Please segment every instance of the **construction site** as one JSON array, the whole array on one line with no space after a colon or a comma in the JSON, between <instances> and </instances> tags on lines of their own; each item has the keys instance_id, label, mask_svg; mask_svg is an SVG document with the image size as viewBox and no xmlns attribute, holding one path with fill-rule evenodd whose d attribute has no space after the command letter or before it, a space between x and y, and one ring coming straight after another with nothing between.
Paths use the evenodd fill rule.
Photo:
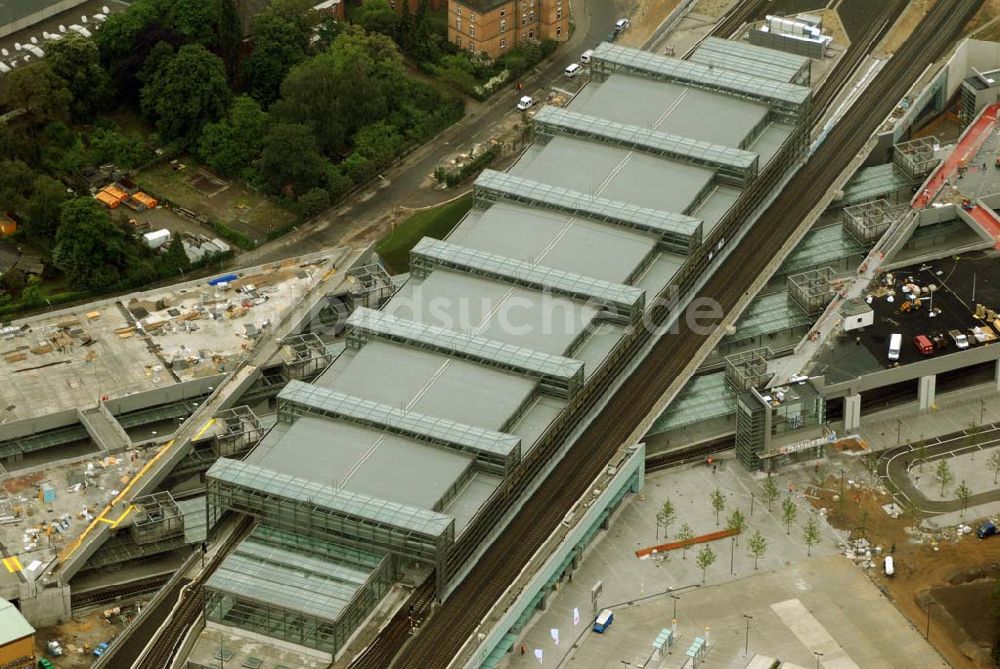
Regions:
<instances>
[{"instance_id":1,"label":"construction site","mask_svg":"<svg viewBox=\"0 0 1000 669\"><path fill-rule=\"evenodd\" d=\"M1000 515L994 472L981 467L997 448L1000 387L1000 216L1000 89L988 74L1000 64L1000 43L957 38L980 4L972 0L940 0L918 21L903 21L903 1L776 18L750 0L695 21L700 3L679 3L644 50L609 41L595 46L579 86L526 115L534 139L504 172L486 169L473 183L474 208L445 239L422 238L410 251L410 273L391 277L370 249L343 248L63 310L2 326L0 590L35 628L39 657L51 639L70 650L64 666L246 667L751 666L989 666L988 600L1000 539L977 538L982 523ZM938 138L924 126L948 113L965 125L957 137ZM706 301L717 310L708 327L697 318Z\"/></svg>"}]
</instances>

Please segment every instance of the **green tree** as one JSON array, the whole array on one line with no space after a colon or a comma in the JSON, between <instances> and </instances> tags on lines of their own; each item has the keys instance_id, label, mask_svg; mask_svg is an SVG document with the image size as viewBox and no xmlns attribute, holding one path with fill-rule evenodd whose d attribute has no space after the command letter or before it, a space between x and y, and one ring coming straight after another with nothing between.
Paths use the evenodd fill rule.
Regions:
<instances>
[{"instance_id":1,"label":"green tree","mask_svg":"<svg viewBox=\"0 0 1000 669\"><path fill-rule=\"evenodd\" d=\"M141 90L141 107L144 114L153 121L160 136L167 141L178 140L185 147L193 147L206 123L216 121L225 115L231 99L222 60L199 45L184 45L175 55L161 64Z\"/></svg>"},{"instance_id":2,"label":"green tree","mask_svg":"<svg viewBox=\"0 0 1000 669\"><path fill-rule=\"evenodd\" d=\"M18 269L12 269L5 272L0 272L0 295L6 294L10 296L14 299L19 299L22 292L27 285L26 275Z\"/></svg>"},{"instance_id":3,"label":"green tree","mask_svg":"<svg viewBox=\"0 0 1000 669\"><path fill-rule=\"evenodd\" d=\"M956 487L955 492L956 496L960 501L962 506L961 513L963 516L968 506L969 500L971 496L971 491L964 479L960 483L960 485Z\"/></svg>"},{"instance_id":4,"label":"green tree","mask_svg":"<svg viewBox=\"0 0 1000 669\"><path fill-rule=\"evenodd\" d=\"M658 526L662 525L664 529L664 539L668 538L670 525L676 520L676 513L672 502L668 496L661 506L657 514L656 518Z\"/></svg>"},{"instance_id":5,"label":"green tree","mask_svg":"<svg viewBox=\"0 0 1000 669\"><path fill-rule=\"evenodd\" d=\"M803 539L807 546L807 555L811 556L811 546L820 542L820 535L818 527L814 519L810 517L803 528Z\"/></svg>"},{"instance_id":6,"label":"green tree","mask_svg":"<svg viewBox=\"0 0 1000 669\"><path fill-rule=\"evenodd\" d=\"M208 166L223 176L249 175L253 161L259 158L270 124L270 116L262 110L258 102L248 96L239 96L233 102L228 118L218 122L207 124L202 133L199 144L199 154Z\"/></svg>"},{"instance_id":7,"label":"green tree","mask_svg":"<svg viewBox=\"0 0 1000 669\"><path fill-rule=\"evenodd\" d=\"M994 474L994 485L996 485L1000 476L1000 448L995 448L987 460L987 464L989 468Z\"/></svg>"},{"instance_id":8,"label":"green tree","mask_svg":"<svg viewBox=\"0 0 1000 669\"><path fill-rule=\"evenodd\" d=\"M715 513L717 527L719 524L720 513L726 508L726 501L725 494L718 488L710 493L710 501L712 508Z\"/></svg>"},{"instance_id":9,"label":"green tree","mask_svg":"<svg viewBox=\"0 0 1000 669\"><path fill-rule=\"evenodd\" d=\"M954 476L947 460L941 460L935 470L935 477L940 484L940 493L942 498L947 487L949 487L954 480Z\"/></svg>"},{"instance_id":10,"label":"green tree","mask_svg":"<svg viewBox=\"0 0 1000 669\"><path fill-rule=\"evenodd\" d=\"M240 44L243 39L239 16L237 12L234 0L216 0L217 23L218 29L218 43L219 53L225 64L227 76L230 82L235 81L239 58Z\"/></svg>"},{"instance_id":11,"label":"green tree","mask_svg":"<svg viewBox=\"0 0 1000 669\"><path fill-rule=\"evenodd\" d=\"M739 544L739 535L743 532L746 527L746 518L739 509L734 509L730 514L727 519L726 529L735 532L734 538L737 546Z\"/></svg>"},{"instance_id":12,"label":"green tree","mask_svg":"<svg viewBox=\"0 0 1000 669\"><path fill-rule=\"evenodd\" d=\"M794 522L797 515L797 508L794 502L790 496L786 496L782 502L782 518L783 522L786 526L786 534L790 534L790 525Z\"/></svg>"},{"instance_id":13,"label":"green tree","mask_svg":"<svg viewBox=\"0 0 1000 669\"><path fill-rule=\"evenodd\" d=\"M50 64L53 73L65 82L72 97L71 116L75 122L89 121L97 111L107 107L112 98L112 89L110 77L100 64L100 54L96 42L77 34L68 34L58 41L48 44L46 62Z\"/></svg>"},{"instance_id":14,"label":"green tree","mask_svg":"<svg viewBox=\"0 0 1000 669\"><path fill-rule=\"evenodd\" d=\"M164 276L175 275L188 269L190 265L190 261L183 247L183 239L180 233L174 231L166 251L161 258L161 264Z\"/></svg>"},{"instance_id":15,"label":"green tree","mask_svg":"<svg viewBox=\"0 0 1000 669\"><path fill-rule=\"evenodd\" d=\"M59 224L61 207L68 197L66 190L62 183L44 175L39 175L33 182L31 195L28 199L25 208L25 226L29 237L34 241L50 247L54 242L57 229Z\"/></svg>"},{"instance_id":16,"label":"green tree","mask_svg":"<svg viewBox=\"0 0 1000 669\"><path fill-rule=\"evenodd\" d=\"M30 309L35 308L41 305L43 301L41 290L41 280L36 276L30 276L27 281L27 284L21 293L21 301L24 306Z\"/></svg>"},{"instance_id":17,"label":"green tree","mask_svg":"<svg viewBox=\"0 0 1000 669\"><path fill-rule=\"evenodd\" d=\"M313 188L302 195L298 200L299 211L302 217L306 219L310 219L318 215L330 207L331 203L329 192L322 188Z\"/></svg>"},{"instance_id":18,"label":"green tree","mask_svg":"<svg viewBox=\"0 0 1000 669\"><path fill-rule=\"evenodd\" d=\"M54 264L66 274L71 283L90 289L106 290L120 284L121 270L127 267L128 255L125 245L123 232L111 222L106 210L91 197L81 197L63 204L53 257Z\"/></svg>"},{"instance_id":19,"label":"green tree","mask_svg":"<svg viewBox=\"0 0 1000 669\"><path fill-rule=\"evenodd\" d=\"M117 128L101 128L94 131L90 138L90 147L93 159L96 164L112 163L123 169L134 169L142 166L149 162L154 156L153 152L146 144L143 138L136 133L127 133Z\"/></svg>"},{"instance_id":20,"label":"green tree","mask_svg":"<svg viewBox=\"0 0 1000 669\"><path fill-rule=\"evenodd\" d=\"M770 473L768 473L767 478L762 486L763 496L767 506L768 512L770 512L772 503L778 500L780 494L776 485Z\"/></svg>"},{"instance_id":21,"label":"green tree","mask_svg":"<svg viewBox=\"0 0 1000 669\"><path fill-rule=\"evenodd\" d=\"M712 550L710 545L705 544L696 557L696 563L703 572L702 584L705 582L707 568L711 566L716 560L716 555Z\"/></svg>"},{"instance_id":22,"label":"green tree","mask_svg":"<svg viewBox=\"0 0 1000 669\"><path fill-rule=\"evenodd\" d=\"M694 538L694 534L691 527L687 523L683 523L679 529L677 536L677 541L686 542ZM682 559L686 559L686 553L689 547L688 545L684 545L682 549Z\"/></svg>"},{"instance_id":23,"label":"green tree","mask_svg":"<svg viewBox=\"0 0 1000 669\"><path fill-rule=\"evenodd\" d=\"M363 127L356 132L353 139L355 151L371 161L381 169L389 166L403 147L404 141L394 126L384 121L379 121Z\"/></svg>"},{"instance_id":24,"label":"green tree","mask_svg":"<svg viewBox=\"0 0 1000 669\"><path fill-rule=\"evenodd\" d=\"M922 473L924 462L926 461L928 453L927 444L922 441L917 445L915 453L916 458L919 462L920 470Z\"/></svg>"},{"instance_id":25,"label":"green tree","mask_svg":"<svg viewBox=\"0 0 1000 669\"><path fill-rule=\"evenodd\" d=\"M55 121L65 121L69 119L69 111L72 99L72 95L65 81L54 73L52 66L48 61L43 61L30 67L18 68L9 74L5 75L9 86L8 99L11 108L24 110L23 118L30 126L38 126Z\"/></svg>"},{"instance_id":26,"label":"green tree","mask_svg":"<svg viewBox=\"0 0 1000 669\"><path fill-rule=\"evenodd\" d=\"M748 540L748 547L750 554L755 558L754 569L758 569L758 560L765 555L767 547L767 542L765 538L760 532L759 530L756 530L752 536Z\"/></svg>"},{"instance_id":27,"label":"green tree","mask_svg":"<svg viewBox=\"0 0 1000 669\"><path fill-rule=\"evenodd\" d=\"M396 40L398 34L398 30L401 20L400 16L395 9L390 6L388 0L367 0L353 11L351 17L352 22L363 27L366 31L380 33ZM402 0L405 4L408 0Z\"/></svg>"},{"instance_id":28,"label":"green tree","mask_svg":"<svg viewBox=\"0 0 1000 669\"><path fill-rule=\"evenodd\" d=\"M273 125L266 139L262 152L261 168L263 177L271 190L275 192L304 193L314 188L322 186L326 176L325 163L317 148L315 138L305 125L277 123Z\"/></svg>"},{"instance_id":29,"label":"green tree","mask_svg":"<svg viewBox=\"0 0 1000 669\"><path fill-rule=\"evenodd\" d=\"M284 10L281 3L276 3L259 13L254 22L254 50L246 62L243 71L246 87L250 95L266 107L278 99L281 85L291 68L305 60L308 51L310 32L309 23L301 14Z\"/></svg>"},{"instance_id":30,"label":"green tree","mask_svg":"<svg viewBox=\"0 0 1000 669\"><path fill-rule=\"evenodd\" d=\"M35 173L26 163L20 160L0 160L0 212L7 211L20 211L24 207L26 200L32 189L35 178Z\"/></svg>"}]
</instances>

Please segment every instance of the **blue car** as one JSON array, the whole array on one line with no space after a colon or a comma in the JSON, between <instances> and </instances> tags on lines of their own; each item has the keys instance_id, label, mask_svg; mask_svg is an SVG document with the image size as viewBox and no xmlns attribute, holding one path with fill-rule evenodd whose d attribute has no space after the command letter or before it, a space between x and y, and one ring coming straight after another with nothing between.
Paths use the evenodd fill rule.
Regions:
<instances>
[{"instance_id":1,"label":"blue car","mask_svg":"<svg viewBox=\"0 0 1000 669\"><path fill-rule=\"evenodd\" d=\"M109 647L109 643L103 642L94 648L93 655L96 657L100 657L107 651Z\"/></svg>"}]
</instances>

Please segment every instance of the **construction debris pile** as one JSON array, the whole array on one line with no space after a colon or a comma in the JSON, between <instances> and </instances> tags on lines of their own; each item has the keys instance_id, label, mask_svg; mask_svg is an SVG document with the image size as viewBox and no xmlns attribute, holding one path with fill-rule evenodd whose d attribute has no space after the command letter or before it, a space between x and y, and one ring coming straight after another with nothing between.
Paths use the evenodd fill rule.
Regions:
<instances>
[{"instance_id":1,"label":"construction debris pile","mask_svg":"<svg viewBox=\"0 0 1000 669\"><path fill-rule=\"evenodd\" d=\"M69 316L39 330L33 330L25 326L10 326L0 329L0 339L6 342L11 342L11 347L0 353L7 364L14 364L26 361L31 356L41 356L53 352L68 354L77 349L89 347L96 342L82 325L81 320L73 316ZM87 351L84 355L84 360L89 362L95 358L93 351ZM88 321L100 318L100 311L87 314Z\"/></svg>"}]
</instances>

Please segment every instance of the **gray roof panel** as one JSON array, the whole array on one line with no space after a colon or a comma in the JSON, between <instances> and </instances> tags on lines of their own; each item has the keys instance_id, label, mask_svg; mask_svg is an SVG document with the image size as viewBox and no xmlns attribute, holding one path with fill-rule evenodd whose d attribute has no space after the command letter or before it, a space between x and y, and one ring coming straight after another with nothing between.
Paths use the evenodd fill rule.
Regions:
<instances>
[{"instance_id":1,"label":"gray roof panel","mask_svg":"<svg viewBox=\"0 0 1000 669\"><path fill-rule=\"evenodd\" d=\"M567 108L573 111L620 123L659 131L734 148L746 148L746 142L756 128L768 120L769 109L766 104L680 84L652 80L617 72L602 82L591 82L584 90L589 95L576 97Z\"/></svg>"},{"instance_id":2,"label":"gray roof panel","mask_svg":"<svg viewBox=\"0 0 1000 669\"><path fill-rule=\"evenodd\" d=\"M384 526L400 528L431 538L453 537L453 519L448 516L421 508L377 498L359 493L334 488L327 484L275 471L244 461L220 458L210 469L206 475L209 479L340 513L355 518L370 521Z\"/></svg>"},{"instance_id":3,"label":"gray roof panel","mask_svg":"<svg viewBox=\"0 0 1000 669\"><path fill-rule=\"evenodd\" d=\"M658 78L691 84L748 96L791 108L801 108L806 106L811 96L811 91L808 87L786 83L768 81L762 78L731 71L711 68L706 65L655 54L650 52L605 42L598 45L592 58L596 65L606 64L630 71L642 72Z\"/></svg>"},{"instance_id":4,"label":"gray roof panel","mask_svg":"<svg viewBox=\"0 0 1000 669\"><path fill-rule=\"evenodd\" d=\"M802 73L809 74L810 58L743 42L730 40L709 36L697 47L689 59L694 62L732 70L776 81L791 83Z\"/></svg>"}]
</instances>

